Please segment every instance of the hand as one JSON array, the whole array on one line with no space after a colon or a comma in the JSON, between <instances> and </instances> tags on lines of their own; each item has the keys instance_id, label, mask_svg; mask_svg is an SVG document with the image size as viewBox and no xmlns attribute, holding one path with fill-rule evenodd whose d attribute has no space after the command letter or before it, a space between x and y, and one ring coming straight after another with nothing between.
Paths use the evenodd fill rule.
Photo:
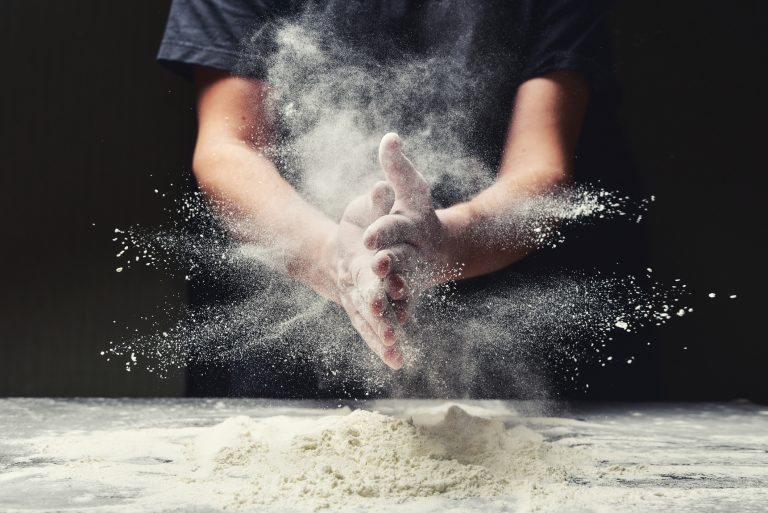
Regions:
<instances>
[{"instance_id":1,"label":"hand","mask_svg":"<svg viewBox=\"0 0 768 513\"><path fill-rule=\"evenodd\" d=\"M414 306L418 297L425 289L443 281L443 277L452 270L445 256L448 243L447 231L439 219L433 206L428 183L401 151L401 140L397 134L389 133L383 137L379 149L379 160L386 177L394 192L394 201L389 212L372 222L363 233L363 241L366 249L376 252L373 258L372 269L375 276L383 280L383 287L392 302L393 313L400 323L404 322Z\"/></svg>"},{"instance_id":2,"label":"hand","mask_svg":"<svg viewBox=\"0 0 768 513\"><path fill-rule=\"evenodd\" d=\"M363 243L363 232L373 221L390 212L394 201L394 194L390 186L385 182L378 182L369 194L358 197L351 202L346 209L339 224L337 240L337 281L339 301L348 315L353 325L371 349L391 368L398 369L403 365L402 356L396 344L398 327L396 314L389 302L381 279L374 271L374 257L376 252L365 247Z\"/></svg>"}]
</instances>

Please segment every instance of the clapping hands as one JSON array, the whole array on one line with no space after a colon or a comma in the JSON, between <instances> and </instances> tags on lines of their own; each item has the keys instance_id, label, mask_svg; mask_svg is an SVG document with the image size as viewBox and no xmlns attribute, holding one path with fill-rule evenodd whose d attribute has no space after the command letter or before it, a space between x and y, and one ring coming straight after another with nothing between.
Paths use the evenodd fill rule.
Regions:
<instances>
[{"instance_id":1,"label":"clapping hands","mask_svg":"<svg viewBox=\"0 0 768 513\"><path fill-rule=\"evenodd\" d=\"M337 271L340 300L353 325L371 349L391 368L398 369L403 365L403 356L398 343L402 338L402 326L410 316L418 298L424 290L439 282L440 275L448 267L444 250L447 240L446 232L433 207L429 185L401 151L401 140L395 133L384 135L379 148L379 160L387 181L377 182L368 194L355 198L348 206L343 215L339 226Z\"/></svg>"}]
</instances>

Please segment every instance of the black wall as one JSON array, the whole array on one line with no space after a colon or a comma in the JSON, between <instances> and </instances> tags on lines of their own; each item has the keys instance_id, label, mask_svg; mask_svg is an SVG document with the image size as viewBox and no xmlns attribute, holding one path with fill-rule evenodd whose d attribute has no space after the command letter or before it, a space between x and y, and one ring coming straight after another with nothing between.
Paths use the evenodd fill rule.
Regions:
<instances>
[{"instance_id":1,"label":"black wall","mask_svg":"<svg viewBox=\"0 0 768 513\"><path fill-rule=\"evenodd\" d=\"M163 202L152 193L187 173L194 129L193 95L186 84L159 69L153 59L164 25L168 2L37 1L19 0L0 3L0 43L3 71L0 86L0 163L3 181L2 222L2 316L0 324L3 351L0 361L0 395L159 395L184 393L181 377L163 381L138 370L127 375L122 365L108 364L99 354L111 340L123 336L124 325L137 325L138 317L149 314L164 297L182 294L185 286L153 272L114 273L116 246L112 241L114 227L136 224L157 225L164 217Z\"/></svg>"},{"instance_id":2,"label":"black wall","mask_svg":"<svg viewBox=\"0 0 768 513\"><path fill-rule=\"evenodd\" d=\"M119 362L106 363L99 353L110 341L123 337L125 325L137 326L164 299L172 306L183 303L184 283L150 270L116 274L112 230L117 226L160 224L169 201L151 193L156 188L178 196L178 184L189 177L189 160L194 134L193 96L189 85L161 70L153 60L168 9L168 1L138 0L131 2L10 0L0 3L0 50L3 56L0 84L0 168L2 172L2 234L0 302L0 395L175 395L184 393L181 375L163 381L139 369L127 374ZM765 249L762 204L764 193L757 183L765 169L765 121L768 116L763 67L768 60L768 7L759 0L725 3L719 2L622 2L615 8L612 19L617 71L625 91L622 116L647 193L658 198L648 216L652 240L652 267L659 278L681 277L695 292L693 315L664 327L655 343L663 347L666 374L657 377L642 375L642 364L625 369L639 379L663 379L669 392L657 399L728 399L744 397L768 401L768 349L762 327ZM713 301L705 297L710 290L719 294ZM621 390L601 395L621 397ZM733 292L738 300L722 299Z\"/></svg>"},{"instance_id":3,"label":"black wall","mask_svg":"<svg viewBox=\"0 0 768 513\"><path fill-rule=\"evenodd\" d=\"M765 364L768 349L763 328L766 260L764 194L759 184L764 183L768 106L765 94L765 64L768 60L768 4L758 0L733 2L619 2L612 18L616 68L625 92L623 118L647 192L657 196L649 216L654 273L661 277L679 276L697 293L692 317L668 325L659 332L665 356L665 375L671 399L725 399L747 397L768 400L768 375ZM705 296L710 290L719 293L714 301ZM722 299L730 293L739 295L736 300Z\"/></svg>"}]
</instances>

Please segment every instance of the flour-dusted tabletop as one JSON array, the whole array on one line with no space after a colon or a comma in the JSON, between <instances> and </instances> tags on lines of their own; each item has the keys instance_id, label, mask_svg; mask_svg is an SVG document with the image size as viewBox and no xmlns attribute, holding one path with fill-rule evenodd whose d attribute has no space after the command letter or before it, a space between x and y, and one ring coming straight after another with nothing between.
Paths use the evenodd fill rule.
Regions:
<instances>
[{"instance_id":1,"label":"flour-dusted tabletop","mask_svg":"<svg viewBox=\"0 0 768 513\"><path fill-rule=\"evenodd\" d=\"M445 401L404 400L323 402L234 399L17 399L0 399L0 511L48 512L53 511L119 512L130 511L334 511L346 508L351 511L532 511L573 512L631 511L768 512L768 408L751 404L546 404L510 401L455 401L468 415L496 419L510 429L524 430L541 441L529 458L552 458L543 450L552 447L589 456L578 470L555 473L545 479L533 474L507 495L455 498L439 495L406 500L360 499L353 502L301 502L258 503L243 497L259 498L246 472L232 473L253 448L264 442L257 434L260 424L279 417L284 425L346 415L357 409L375 410L387 416L417 419L448 410ZM241 427L238 458L216 459L218 472L226 460L225 477L199 479L200 463L191 455L201 437L217 440L223 426L233 422ZM247 432L250 445L243 445L242 435Z\"/></svg>"}]
</instances>

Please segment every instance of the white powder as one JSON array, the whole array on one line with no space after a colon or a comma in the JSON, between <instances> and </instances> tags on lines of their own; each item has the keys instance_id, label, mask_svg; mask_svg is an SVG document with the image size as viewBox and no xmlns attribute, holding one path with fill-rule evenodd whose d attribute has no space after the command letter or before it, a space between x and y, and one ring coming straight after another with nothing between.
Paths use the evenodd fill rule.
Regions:
<instances>
[{"instance_id":1,"label":"white powder","mask_svg":"<svg viewBox=\"0 0 768 513\"><path fill-rule=\"evenodd\" d=\"M198 464L197 480L210 483L247 476L228 506L235 508L248 508L262 504L291 506L300 503L311 509L363 506L377 500L390 503L435 496L453 499L510 495L536 484L565 481L589 459L583 451L545 441L541 435L522 425L507 429L502 422L470 415L457 406L451 406L438 422L425 424L361 410L342 416L329 416L318 419L301 419L280 417L258 420L246 417L234 417L206 431L191 444L192 456Z\"/></svg>"},{"instance_id":2,"label":"white powder","mask_svg":"<svg viewBox=\"0 0 768 513\"><path fill-rule=\"evenodd\" d=\"M744 411L742 407L693 410L643 408L615 415L608 410L583 420L547 417L523 417L503 403L436 404L431 401L382 401L371 405L383 412L316 409L294 405L251 406L201 403L98 403L44 405L56 415L35 421L43 427L19 438L4 439L7 466L0 473L0 501L3 511L96 511L103 513L206 511L215 512L301 513L314 511L395 513L538 512L609 512L724 511L738 503L738 511L761 513L768 498L764 413Z\"/></svg>"},{"instance_id":3,"label":"white powder","mask_svg":"<svg viewBox=\"0 0 768 513\"><path fill-rule=\"evenodd\" d=\"M545 440L541 434L521 424L506 426L501 420L472 415L456 405L444 404L439 407L414 411L412 417L392 416L370 411L346 409L311 411L296 416L296 410L265 417L233 416L213 426L69 432L63 435L37 437L32 454L25 461L55 461L59 464L46 466L44 482L65 484L68 488L114 490L100 495L113 496L128 493L134 498L124 507L116 505L108 511L167 511L187 505L222 510L271 512L328 510L341 512L366 511L445 511L463 505L482 504L494 511L507 511L510 504L528 504L523 510L536 510L542 486L559 496L573 481L598 479L598 463L587 450ZM12 477L23 480L41 475L37 469L21 470ZM469 410L490 417L498 413L482 408ZM126 486L141 493L125 492Z\"/></svg>"}]
</instances>

